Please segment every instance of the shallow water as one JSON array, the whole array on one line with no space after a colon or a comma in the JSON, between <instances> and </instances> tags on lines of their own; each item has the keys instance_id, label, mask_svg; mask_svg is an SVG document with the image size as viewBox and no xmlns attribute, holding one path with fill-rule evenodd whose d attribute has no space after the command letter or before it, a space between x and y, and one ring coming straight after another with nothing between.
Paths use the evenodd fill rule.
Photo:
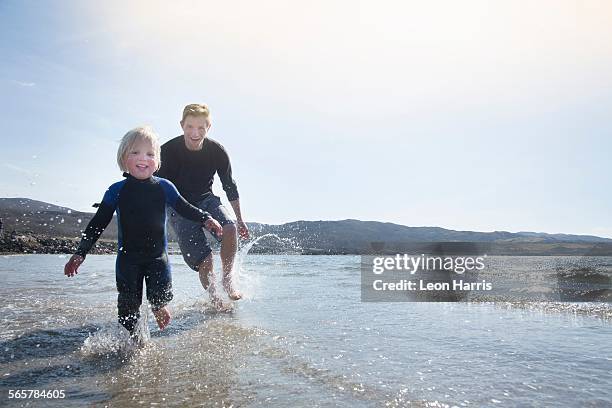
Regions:
<instances>
[{"instance_id":1,"label":"shallow water","mask_svg":"<svg viewBox=\"0 0 612 408\"><path fill-rule=\"evenodd\" d=\"M208 303L195 273L185 266L180 256L171 256L175 298L171 305L174 320L166 331L160 332L149 315L150 339L145 346L118 350L112 346L124 344L116 324L116 295L114 279L114 256L88 256L77 278L67 279L62 274L67 257L54 255L0 256L2 334L0 338L0 404L10 406L80 406L84 405L133 406L201 405L219 406L612 406L612 325L609 304L523 303L362 303L360 299L360 257L350 256L314 256L255 255L244 257L240 282L247 298L235 303L229 312L215 312ZM9 389L65 390L65 399L8 399ZM529 270L528 259L506 260L524 271Z\"/></svg>"}]
</instances>

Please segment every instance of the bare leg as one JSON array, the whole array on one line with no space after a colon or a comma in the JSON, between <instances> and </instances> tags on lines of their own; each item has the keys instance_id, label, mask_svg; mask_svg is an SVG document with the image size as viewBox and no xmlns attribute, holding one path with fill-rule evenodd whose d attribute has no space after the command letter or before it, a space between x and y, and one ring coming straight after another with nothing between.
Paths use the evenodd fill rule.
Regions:
<instances>
[{"instance_id":1,"label":"bare leg","mask_svg":"<svg viewBox=\"0 0 612 408\"><path fill-rule=\"evenodd\" d=\"M212 254L211 252L198 267L199 278L203 288L207 291L209 288L210 279L209 275L213 272L213 261Z\"/></svg>"},{"instance_id":2,"label":"bare leg","mask_svg":"<svg viewBox=\"0 0 612 408\"><path fill-rule=\"evenodd\" d=\"M212 304L218 309L222 304L221 299L217 296L216 285L216 277L214 273L213 262L213 257L211 252L198 267L199 278L203 288L208 291Z\"/></svg>"},{"instance_id":3,"label":"bare leg","mask_svg":"<svg viewBox=\"0 0 612 408\"><path fill-rule=\"evenodd\" d=\"M232 273L237 247L237 230L235 224L230 224L223 226L223 239L221 245L221 257L223 273L223 286L231 300L238 300L242 298L242 294L234 287Z\"/></svg>"}]
</instances>

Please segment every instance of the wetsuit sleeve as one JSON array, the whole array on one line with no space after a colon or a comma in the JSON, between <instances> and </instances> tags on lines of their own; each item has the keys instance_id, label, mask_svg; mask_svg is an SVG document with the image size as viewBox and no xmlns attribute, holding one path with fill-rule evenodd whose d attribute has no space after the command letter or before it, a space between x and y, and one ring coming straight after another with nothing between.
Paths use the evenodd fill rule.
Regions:
<instances>
[{"instance_id":1,"label":"wetsuit sleeve","mask_svg":"<svg viewBox=\"0 0 612 408\"><path fill-rule=\"evenodd\" d=\"M176 210L178 214L187 219L198 222L204 222L212 218L210 214L192 205L181 196L173 183L168 180L161 178L159 178L160 185L162 186L166 199L166 203Z\"/></svg>"},{"instance_id":2,"label":"wetsuit sleeve","mask_svg":"<svg viewBox=\"0 0 612 408\"><path fill-rule=\"evenodd\" d=\"M232 170L230 161L227 153L224 148L220 148L217 159L217 173L219 177L222 184L224 190L229 201L236 201L239 197L237 186L235 181L232 176Z\"/></svg>"},{"instance_id":3,"label":"wetsuit sleeve","mask_svg":"<svg viewBox=\"0 0 612 408\"><path fill-rule=\"evenodd\" d=\"M87 226L84 233L82 234L82 238L78 248L75 254L79 255L85 258L88 253L112 219L115 210L117 205L118 197L118 192L114 185L109 188L105 194L101 203L100 204L96 213Z\"/></svg>"}]
</instances>

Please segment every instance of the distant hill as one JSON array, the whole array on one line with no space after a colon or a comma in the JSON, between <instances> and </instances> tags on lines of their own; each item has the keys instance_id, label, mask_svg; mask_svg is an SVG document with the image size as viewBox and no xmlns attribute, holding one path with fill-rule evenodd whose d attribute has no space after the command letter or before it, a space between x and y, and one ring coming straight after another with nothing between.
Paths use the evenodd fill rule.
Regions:
<instances>
[{"instance_id":1,"label":"distant hill","mask_svg":"<svg viewBox=\"0 0 612 408\"><path fill-rule=\"evenodd\" d=\"M62 212L73 211L66 207L62 207L44 202L25 198L0 198L0 210L5 211L16 211L18 212L23 210L40 211Z\"/></svg>"},{"instance_id":2,"label":"distant hill","mask_svg":"<svg viewBox=\"0 0 612 408\"><path fill-rule=\"evenodd\" d=\"M337 221L298 221L280 225L248 224L254 235L274 234L287 241L291 241L300 247L302 253L337 253L358 254L371 252L374 243L387 243L386 248L402 248L404 243L429 242L470 242L492 244L502 252L515 254L522 253L547 254L553 248L555 254L584 254L597 245L604 247L603 253L612 253L612 239L581 235L534 233L527 232L513 233L503 231L487 232L457 231L436 227L411 227L390 223L349 219ZM603 254L600 248L596 253ZM263 252L267 252L267 248L262 248ZM399 250L391 252L404 252Z\"/></svg>"},{"instance_id":3,"label":"distant hill","mask_svg":"<svg viewBox=\"0 0 612 408\"><path fill-rule=\"evenodd\" d=\"M2 218L5 232L15 231L19 233L28 232L52 237L73 238L80 238L82 232L94 213L80 212L64 207L25 198L0 198L0 218ZM117 235L116 221L111 223L101 238L116 239Z\"/></svg>"},{"instance_id":4,"label":"distant hill","mask_svg":"<svg viewBox=\"0 0 612 408\"><path fill-rule=\"evenodd\" d=\"M258 246L253 248L253 252L292 252L317 254L322 253L364 253L369 251L373 242L399 243L406 242L460 242L499 243L517 246L531 244L554 244L558 245L573 244L603 244L612 246L612 239L585 235L553 234L530 232L520 232L514 233L503 231L486 232L458 231L435 227L412 227L382 222L348 219L337 221L297 221L279 225L252 223L248 224L253 236L261 236L272 233L281 239L262 239ZM71 238L78 238L94 213L79 212L67 208L25 198L0 198L0 216L3 220L5 232L15 231L19 233L26 232L52 237ZM113 240L117 237L116 222L112 222L107 229L102 238ZM174 234L169 227L169 238L174 241Z\"/></svg>"}]
</instances>

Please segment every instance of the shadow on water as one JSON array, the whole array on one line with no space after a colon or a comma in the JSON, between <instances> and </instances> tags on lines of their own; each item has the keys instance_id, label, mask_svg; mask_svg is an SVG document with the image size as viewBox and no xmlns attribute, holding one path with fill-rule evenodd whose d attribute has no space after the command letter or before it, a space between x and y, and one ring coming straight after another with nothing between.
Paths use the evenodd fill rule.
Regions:
<instances>
[{"instance_id":1,"label":"shadow on water","mask_svg":"<svg viewBox=\"0 0 612 408\"><path fill-rule=\"evenodd\" d=\"M73 381L75 378L85 380L90 377L119 369L129 361L129 354L123 353L83 357L80 352L85 340L93 333L99 329L100 325L88 325L86 326L45 330L39 330L25 334L17 338L0 343L3 351L0 362L3 366L4 375L0 380L0 388L13 388L30 389L57 388L58 383L67 380Z\"/></svg>"},{"instance_id":2,"label":"shadow on water","mask_svg":"<svg viewBox=\"0 0 612 408\"><path fill-rule=\"evenodd\" d=\"M0 357L0 364L13 363L22 360L27 359L50 358L68 354L80 349L85 339L91 333L97 331L99 326L92 325L80 326L82 327L63 328L44 330L37 330L23 335L17 338L0 342L0 350L2 350Z\"/></svg>"},{"instance_id":3,"label":"shadow on water","mask_svg":"<svg viewBox=\"0 0 612 408\"><path fill-rule=\"evenodd\" d=\"M71 360L70 364L60 363L31 369L22 371L3 377L0 381L0 388L14 388L28 389L35 388L40 389L47 388L51 389L64 379L68 379L72 382L76 379L84 380L95 375L101 374L117 370L126 364L128 361L125 356L115 355L83 359Z\"/></svg>"}]
</instances>

